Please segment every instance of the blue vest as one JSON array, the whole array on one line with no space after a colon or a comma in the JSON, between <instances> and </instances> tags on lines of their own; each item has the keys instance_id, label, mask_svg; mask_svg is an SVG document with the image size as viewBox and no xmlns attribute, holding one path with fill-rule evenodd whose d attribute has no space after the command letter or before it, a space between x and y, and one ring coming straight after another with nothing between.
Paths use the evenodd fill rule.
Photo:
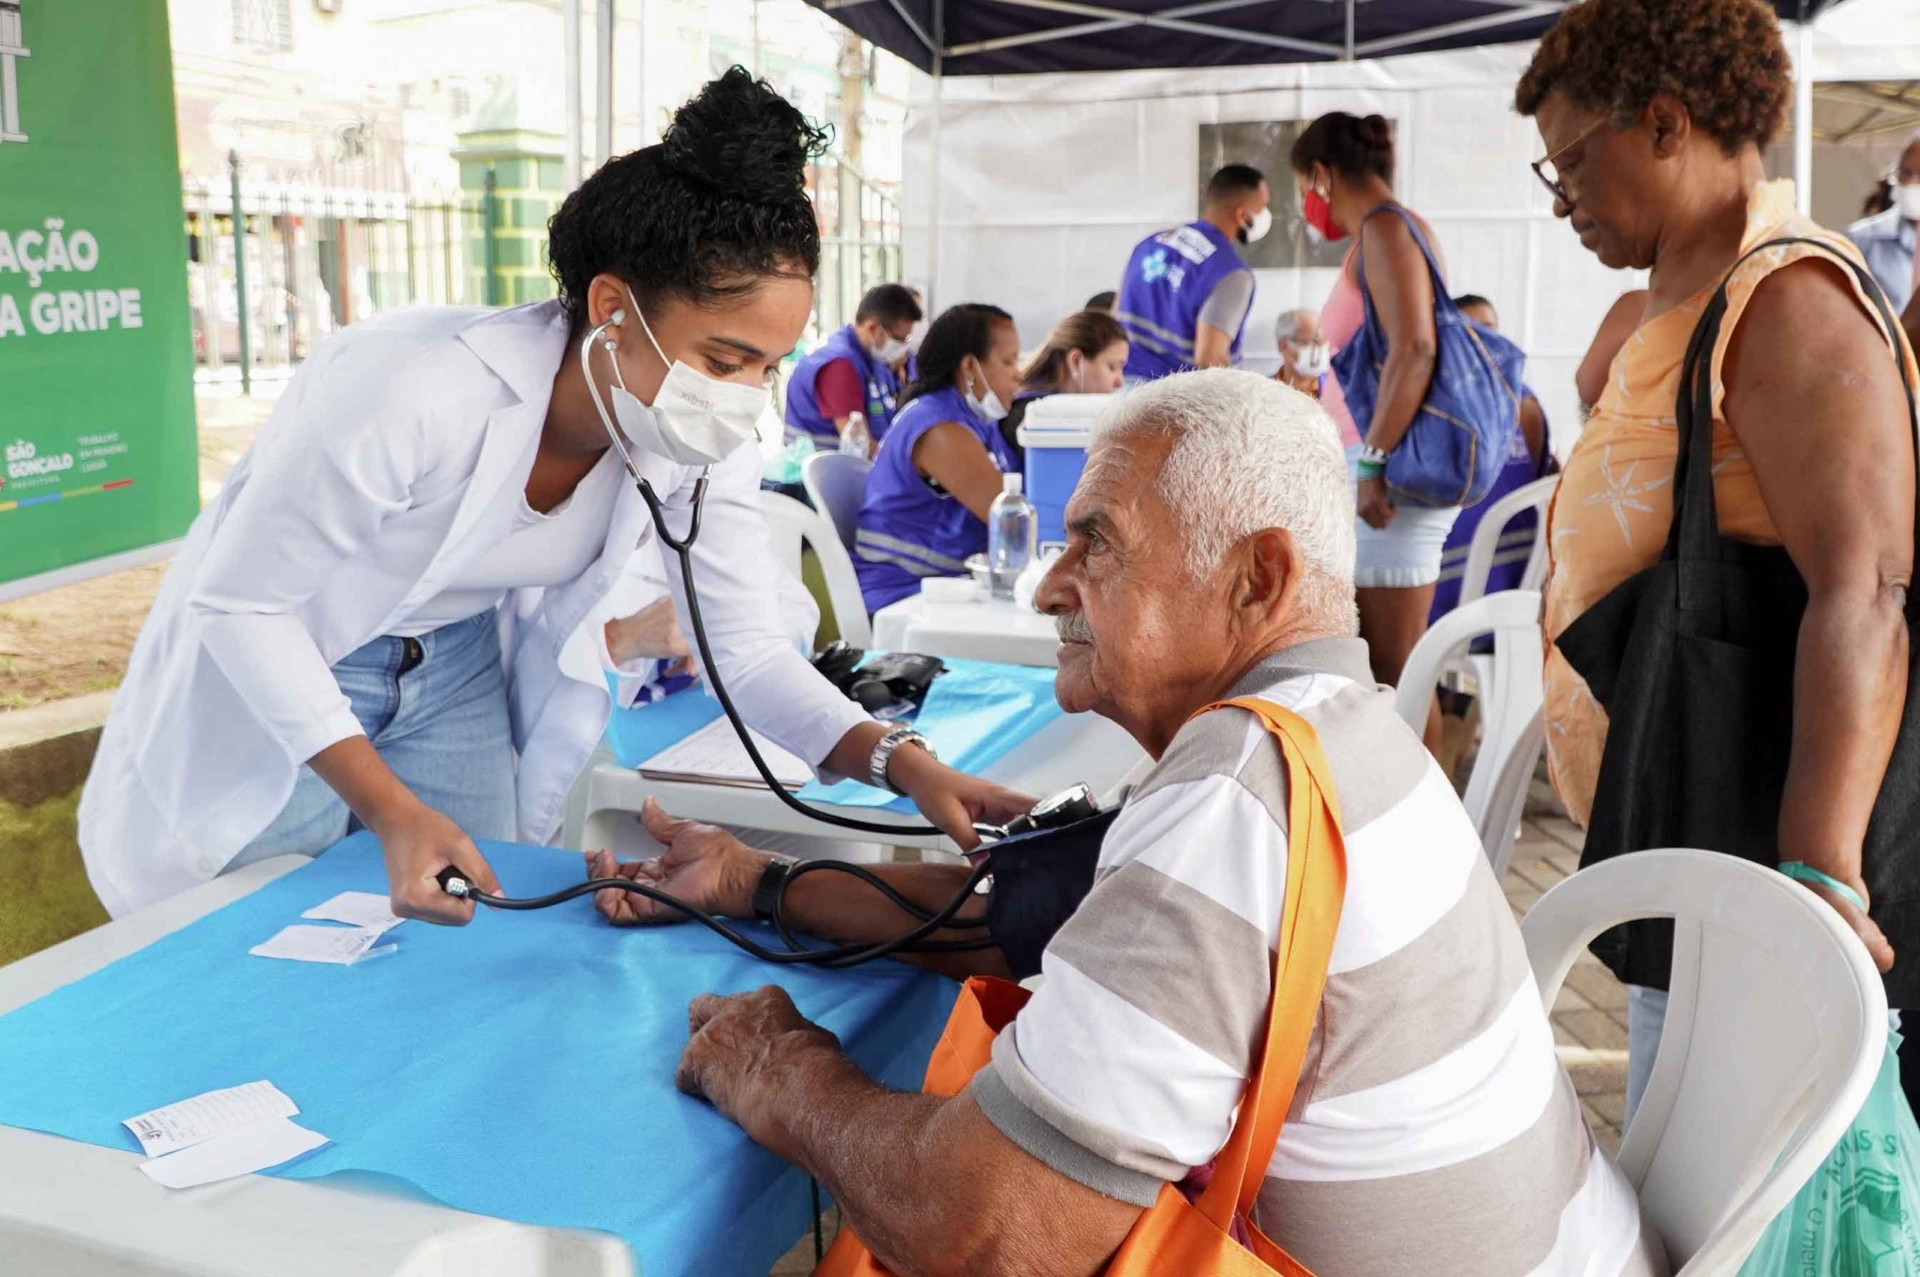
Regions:
<instances>
[{"instance_id":1,"label":"blue vest","mask_svg":"<svg viewBox=\"0 0 1920 1277\"><path fill-rule=\"evenodd\" d=\"M874 458L858 520L854 563L869 613L918 592L922 577L964 575L966 557L987 549L987 527L956 498L937 489L914 469L912 450L925 432L942 423L957 423L976 435L1002 473L1019 469L996 424L980 419L959 389L949 388L918 397L902 409Z\"/></svg>"},{"instance_id":2,"label":"blue vest","mask_svg":"<svg viewBox=\"0 0 1920 1277\"><path fill-rule=\"evenodd\" d=\"M1249 270L1237 253L1233 241L1212 224L1200 221L1152 235L1134 248L1116 303L1116 317L1127 330L1130 346L1124 374L1130 379L1151 380L1192 368L1200 312L1216 285L1233 272ZM1231 348L1233 362L1239 363L1244 315L1240 330L1235 331Z\"/></svg>"},{"instance_id":3,"label":"blue vest","mask_svg":"<svg viewBox=\"0 0 1920 1277\"><path fill-rule=\"evenodd\" d=\"M1529 451L1524 432L1516 427L1505 464L1483 501L1462 510L1443 546L1442 567L1428 624L1433 624L1457 606L1465 562L1475 531L1489 506L1505 495L1555 471L1550 439L1544 444L1542 461L1536 464ZM1523 511L1509 521L1500 536L1486 588L1488 593L1519 588L1537 534L1538 514L1533 511ZM1522 387L1522 399L1535 398L1530 388Z\"/></svg>"},{"instance_id":4,"label":"blue vest","mask_svg":"<svg viewBox=\"0 0 1920 1277\"><path fill-rule=\"evenodd\" d=\"M820 370L838 358L850 361L863 382L865 397L864 412L869 433L876 440L882 439L892 423L894 410L901 387L892 369L872 356L850 325L831 334L822 344L801 359L788 383L785 406L786 438L810 437L820 449L833 450L839 448L839 436L832 419L821 415L815 387Z\"/></svg>"}]
</instances>

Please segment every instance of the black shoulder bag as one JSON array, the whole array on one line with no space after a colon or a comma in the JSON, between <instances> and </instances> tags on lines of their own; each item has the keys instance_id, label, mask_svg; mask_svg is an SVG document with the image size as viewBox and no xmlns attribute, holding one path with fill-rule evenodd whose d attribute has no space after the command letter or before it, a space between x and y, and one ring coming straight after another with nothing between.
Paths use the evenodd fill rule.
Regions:
<instances>
[{"instance_id":1,"label":"black shoulder bag","mask_svg":"<svg viewBox=\"0 0 1920 1277\"><path fill-rule=\"evenodd\" d=\"M1674 517L1660 561L1620 584L1569 625L1554 642L1611 717L1581 867L1637 850L1670 847L1710 849L1771 866L1778 865L1778 822L1790 751L1796 646L1809 594L1785 549L1738 543L1719 534L1712 474L1711 361L1728 304L1724 280L1699 321L1686 353L1676 405L1678 448L1673 481ZM1898 963L1885 979L1890 1006L1920 1009L1920 694L1916 603L1909 597L1909 688L1894 750L1866 833L1862 865L1875 919L1895 949ZM1672 923L1642 920L1602 933L1591 950L1625 982L1666 989L1672 956ZM1860 279L1890 337L1900 331L1897 320L1870 274L1817 239L1782 237L1751 250L1806 243L1825 250ZM1910 425L1914 425L1914 387L1907 385Z\"/></svg>"}]
</instances>

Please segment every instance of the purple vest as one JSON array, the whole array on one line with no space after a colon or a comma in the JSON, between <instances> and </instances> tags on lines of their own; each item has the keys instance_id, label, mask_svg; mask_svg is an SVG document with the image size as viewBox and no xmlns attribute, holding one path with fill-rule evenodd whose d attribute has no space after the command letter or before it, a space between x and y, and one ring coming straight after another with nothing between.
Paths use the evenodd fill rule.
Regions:
<instances>
[{"instance_id":1,"label":"purple vest","mask_svg":"<svg viewBox=\"0 0 1920 1277\"><path fill-rule=\"evenodd\" d=\"M837 450L840 441L832 419L822 415L817 402L816 383L820 370L835 359L848 359L862 379L865 395L864 411L869 433L876 440L882 439L892 423L897 398L901 388L891 368L872 357L850 325L835 331L819 346L801 359L788 383L785 406L786 438L809 437L823 450Z\"/></svg>"},{"instance_id":2,"label":"purple vest","mask_svg":"<svg viewBox=\"0 0 1920 1277\"><path fill-rule=\"evenodd\" d=\"M964 575L966 557L987 549L987 527L957 499L935 488L913 465L912 452L920 437L937 425L953 421L976 435L1002 473L1019 469L996 424L981 420L958 389L948 388L918 397L903 408L880 446L868 477L856 534L855 567L869 613L918 592L922 577Z\"/></svg>"},{"instance_id":3,"label":"purple vest","mask_svg":"<svg viewBox=\"0 0 1920 1277\"><path fill-rule=\"evenodd\" d=\"M1229 238L1210 223L1199 221L1150 236L1134 248L1117 299L1116 316L1127 330L1130 346L1125 375L1130 379L1151 380L1192 368L1200 312L1215 286L1231 273L1248 270ZM1233 361L1238 364L1244 319L1230 347Z\"/></svg>"},{"instance_id":4,"label":"purple vest","mask_svg":"<svg viewBox=\"0 0 1920 1277\"><path fill-rule=\"evenodd\" d=\"M1553 472L1556 468L1550 443L1545 444L1542 462L1537 466L1530 454L1524 432L1515 427L1506 463L1482 502L1462 510L1443 547L1441 575L1436 587L1429 625L1457 607L1466 558L1476 529L1490 505L1505 495ZM1500 534L1486 588L1488 593L1519 588L1537 535L1538 513L1530 510L1515 515ZM1532 391L1523 385L1522 398L1534 398Z\"/></svg>"}]
</instances>

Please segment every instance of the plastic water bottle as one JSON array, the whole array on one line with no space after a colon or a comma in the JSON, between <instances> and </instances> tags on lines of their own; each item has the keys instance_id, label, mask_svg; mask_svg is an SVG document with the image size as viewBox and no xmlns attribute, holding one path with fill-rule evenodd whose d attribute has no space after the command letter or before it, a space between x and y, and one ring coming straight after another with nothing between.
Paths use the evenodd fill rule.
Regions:
<instances>
[{"instance_id":1,"label":"plastic water bottle","mask_svg":"<svg viewBox=\"0 0 1920 1277\"><path fill-rule=\"evenodd\" d=\"M851 412L848 417L847 425L840 439L839 452L856 455L864 459L869 458L872 452L872 441L863 414L859 412Z\"/></svg>"},{"instance_id":2,"label":"plastic water bottle","mask_svg":"<svg viewBox=\"0 0 1920 1277\"><path fill-rule=\"evenodd\" d=\"M1023 494L1023 475L1016 472L1003 475L1003 490L991 504L987 521L989 538L988 555L991 594L999 598L1013 599L1016 580L1034 558L1037 532L1037 511Z\"/></svg>"}]
</instances>

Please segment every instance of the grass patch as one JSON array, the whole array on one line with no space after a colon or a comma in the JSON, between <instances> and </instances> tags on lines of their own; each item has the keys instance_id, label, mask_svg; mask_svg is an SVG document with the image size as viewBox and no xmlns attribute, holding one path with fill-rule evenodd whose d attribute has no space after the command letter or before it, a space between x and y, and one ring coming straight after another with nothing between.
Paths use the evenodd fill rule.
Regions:
<instances>
[{"instance_id":1,"label":"grass patch","mask_svg":"<svg viewBox=\"0 0 1920 1277\"><path fill-rule=\"evenodd\" d=\"M109 921L87 880L78 848L76 815L80 792L78 788L27 807L0 800L0 965L13 961Z\"/></svg>"}]
</instances>

